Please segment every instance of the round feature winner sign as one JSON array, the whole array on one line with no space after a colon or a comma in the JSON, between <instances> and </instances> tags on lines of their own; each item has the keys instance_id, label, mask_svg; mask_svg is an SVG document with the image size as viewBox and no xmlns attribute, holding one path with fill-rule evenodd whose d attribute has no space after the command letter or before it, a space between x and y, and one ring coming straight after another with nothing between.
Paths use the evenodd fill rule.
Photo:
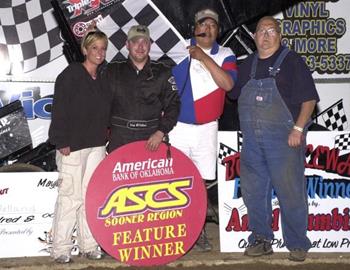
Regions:
<instances>
[{"instance_id":1,"label":"round feature winner sign","mask_svg":"<svg viewBox=\"0 0 350 270\"><path fill-rule=\"evenodd\" d=\"M205 222L207 203L206 189L197 169L191 160L185 155L174 147L170 147L171 156L167 158L167 145L161 144L157 152L150 152L145 149L146 141L138 141L121 147L112 152L102 161L93 174L87 190L86 207L88 223L95 239L104 250L119 261L131 265L140 266L163 265L182 257L195 243Z\"/></svg>"}]
</instances>

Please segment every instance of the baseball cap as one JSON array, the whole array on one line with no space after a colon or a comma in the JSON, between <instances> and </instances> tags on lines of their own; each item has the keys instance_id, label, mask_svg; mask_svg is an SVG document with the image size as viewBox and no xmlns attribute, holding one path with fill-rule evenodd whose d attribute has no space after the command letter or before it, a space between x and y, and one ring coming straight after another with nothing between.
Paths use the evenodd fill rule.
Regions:
<instances>
[{"instance_id":1,"label":"baseball cap","mask_svg":"<svg viewBox=\"0 0 350 270\"><path fill-rule=\"evenodd\" d=\"M205 9L198 11L195 15L195 23L199 22L207 18L210 18L216 21L216 23L219 23L219 17L217 13L211 9Z\"/></svg>"},{"instance_id":2,"label":"baseball cap","mask_svg":"<svg viewBox=\"0 0 350 270\"><path fill-rule=\"evenodd\" d=\"M148 27L144 25L133 25L128 32L128 36L127 39L130 40L135 38L136 37L142 37L146 38L150 40L150 33Z\"/></svg>"}]
</instances>

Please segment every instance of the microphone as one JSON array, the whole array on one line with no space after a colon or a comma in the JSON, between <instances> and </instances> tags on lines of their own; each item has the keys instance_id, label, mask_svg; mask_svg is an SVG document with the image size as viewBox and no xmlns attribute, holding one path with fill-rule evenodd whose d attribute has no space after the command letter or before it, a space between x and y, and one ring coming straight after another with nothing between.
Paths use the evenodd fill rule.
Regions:
<instances>
[{"instance_id":1,"label":"microphone","mask_svg":"<svg viewBox=\"0 0 350 270\"><path fill-rule=\"evenodd\" d=\"M207 34L203 32L203 33L196 34L195 36L198 37L205 37L206 35Z\"/></svg>"}]
</instances>

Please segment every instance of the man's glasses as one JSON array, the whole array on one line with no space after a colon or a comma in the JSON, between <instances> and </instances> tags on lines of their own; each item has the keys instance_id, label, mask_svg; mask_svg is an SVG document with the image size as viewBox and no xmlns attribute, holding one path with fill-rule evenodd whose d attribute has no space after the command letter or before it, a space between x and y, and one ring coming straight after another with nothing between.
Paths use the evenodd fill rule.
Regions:
<instances>
[{"instance_id":1,"label":"man's glasses","mask_svg":"<svg viewBox=\"0 0 350 270\"><path fill-rule=\"evenodd\" d=\"M261 29L257 30L257 34L261 36L265 36L266 33L269 36L275 36L277 34L277 30L274 28L270 28L268 29Z\"/></svg>"},{"instance_id":2,"label":"man's glasses","mask_svg":"<svg viewBox=\"0 0 350 270\"><path fill-rule=\"evenodd\" d=\"M203 23L198 23L198 26L201 28L208 28L206 27L212 28L216 28L218 27L216 23L212 23L202 22Z\"/></svg>"}]
</instances>

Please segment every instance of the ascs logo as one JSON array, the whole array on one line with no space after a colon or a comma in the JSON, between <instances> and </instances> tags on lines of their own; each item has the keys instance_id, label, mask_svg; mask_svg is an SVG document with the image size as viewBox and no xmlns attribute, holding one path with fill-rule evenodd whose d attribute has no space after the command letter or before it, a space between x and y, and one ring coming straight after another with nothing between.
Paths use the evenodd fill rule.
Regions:
<instances>
[{"instance_id":1,"label":"ascs logo","mask_svg":"<svg viewBox=\"0 0 350 270\"><path fill-rule=\"evenodd\" d=\"M136 213L142 213L148 209L157 211L173 209L174 208L181 208L186 207L189 203L190 199L187 193L182 189L191 188L191 179L179 179L175 180L170 180L163 182L158 182L148 183L131 186L126 186L116 189L107 200L104 206L99 210L99 218L105 218L110 215L117 216L122 214L125 215Z\"/></svg>"}]
</instances>

